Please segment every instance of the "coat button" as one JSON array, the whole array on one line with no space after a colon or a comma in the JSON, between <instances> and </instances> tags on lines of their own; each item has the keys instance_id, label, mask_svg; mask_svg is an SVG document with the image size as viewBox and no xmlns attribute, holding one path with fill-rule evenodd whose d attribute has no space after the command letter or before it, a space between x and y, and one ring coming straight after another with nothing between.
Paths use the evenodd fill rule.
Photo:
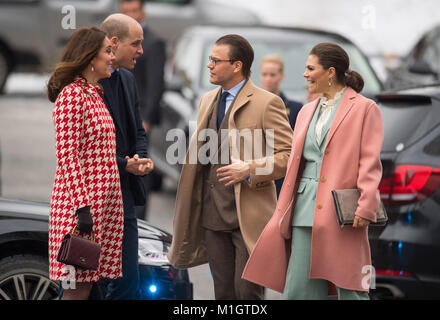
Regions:
<instances>
[{"instance_id":1,"label":"coat button","mask_svg":"<svg viewBox=\"0 0 440 320\"><path fill-rule=\"evenodd\" d=\"M323 184L324 183L326 182L326 178L325 177L321 177L320 180Z\"/></svg>"},{"instance_id":2,"label":"coat button","mask_svg":"<svg viewBox=\"0 0 440 320\"><path fill-rule=\"evenodd\" d=\"M318 209L322 209L323 208L322 204L318 204L317 207Z\"/></svg>"},{"instance_id":3,"label":"coat button","mask_svg":"<svg viewBox=\"0 0 440 320\"><path fill-rule=\"evenodd\" d=\"M325 152L324 151L325 155L327 155L331 152L330 151L328 148L324 150L326 151Z\"/></svg>"}]
</instances>

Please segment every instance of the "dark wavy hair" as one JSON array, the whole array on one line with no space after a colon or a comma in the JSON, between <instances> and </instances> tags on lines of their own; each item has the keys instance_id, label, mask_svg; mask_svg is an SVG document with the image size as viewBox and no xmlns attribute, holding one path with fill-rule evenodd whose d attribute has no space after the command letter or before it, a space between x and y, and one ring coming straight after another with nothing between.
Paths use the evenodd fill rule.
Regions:
<instances>
[{"instance_id":1,"label":"dark wavy hair","mask_svg":"<svg viewBox=\"0 0 440 320\"><path fill-rule=\"evenodd\" d=\"M319 62L325 70L329 69L330 67L334 67L336 71L336 79L338 83L345 85L353 89L359 93L363 89L364 85L364 81L362 77L358 72L354 71L349 68L350 60L348 55L345 50L335 43L325 42L316 45L311 49L310 55L314 55L318 57Z\"/></svg>"},{"instance_id":2,"label":"dark wavy hair","mask_svg":"<svg viewBox=\"0 0 440 320\"><path fill-rule=\"evenodd\" d=\"M92 27L90 28L80 28L71 36L65 48L60 61L56 65L47 84L47 94L50 101L55 102L59 94L65 86L73 82L75 78L81 74L99 52L102 46L107 33L96 27Z\"/></svg>"}]
</instances>

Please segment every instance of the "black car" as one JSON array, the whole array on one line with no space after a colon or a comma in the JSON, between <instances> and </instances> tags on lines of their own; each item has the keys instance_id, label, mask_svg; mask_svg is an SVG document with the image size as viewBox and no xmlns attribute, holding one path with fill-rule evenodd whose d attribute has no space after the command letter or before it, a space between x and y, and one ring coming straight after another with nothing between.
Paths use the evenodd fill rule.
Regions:
<instances>
[{"instance_id":1,"label":"black car","mask_svg":"<svg viewBox=\"0 0 440 320\"><path fill-rule=\"evenodd\" d=\"M57 299L60 291L60 283L49 280L48 257L48 221L49 205L45 203L22 201L0 198L0 300L44 300ZM170 265L167 258L167 252L171 242L171 235L138 219L139 245L140 291L141 299L193 299L193 288L189 278L187 270L178 270ZM92 289L91 299L101 299L105 293L105 280L103 280Z\"/></svg>"},{"instance_id":2,"label":"black car","mask_svg":"<svg viewBox=\"0 0 440 320\"><path fill-rule=\"evenodd\" d=\"M431 298L440 298L440 85L436 85L379 94L378 99L383 116L385 134L381 157L383 168L383 176L379 189L389 217L389 224L383 228L369 228L373 264L376 274L376 290L371 290L372 298L404 298L408 299Z\"/></svg>"},{"instance_id":3,"label":"black car","mask_svg":"<svg viewBox=\"0 0 440 320\"><path fill-rule=\"evenodd\" d=\"M390 71L384 85L388 89L396 89L400 88L413 87L417 85L425 85L434 83L440 81L440 26L437 26L424 34L411 50L407 56L403 58L400 65L395 69Z\"/></svg>"},{"instance_id":4,"label":"black car","mask_svg":"<svg viewBox=\"0 0 440 320\"><path fill-rule=\"evenodd\" d=\"M365 86L362 93L367 96L373 98L382 90L382 85L371 66L367 58L357 46L348 39L338 34L318 30L295 28L267 27L259 26L250 27L230 26L194 26L184 31L170 49L171 54L166 67L166 77L168 89L164 93L161 110L162 114L162 121L161 125L152 129L150 136L150 146L149 153L155 164L155 171L172 179L177 182L180 175L180 168L178 164L181 164L185 156L185 152L174 153L171 144L185 150L185 146L175 144L176 140L185 141L195 128L195 121L197 117L198 105L202 95L217 87L209 82L208 58L215 42L220 36L227 34L239 34L248 39L254 50L254 62L251 69L251 80L260 87L259 67L261 58L266 54L277 53L283 59L285 66L285 78L282 83L281 88L288 98L305 103L307 95L306 82L303 76L308 55L313 46L321 42L334 42L342 46L350 56L351 68L361 73L365 81Z\"/></svg>"}]
</instances>

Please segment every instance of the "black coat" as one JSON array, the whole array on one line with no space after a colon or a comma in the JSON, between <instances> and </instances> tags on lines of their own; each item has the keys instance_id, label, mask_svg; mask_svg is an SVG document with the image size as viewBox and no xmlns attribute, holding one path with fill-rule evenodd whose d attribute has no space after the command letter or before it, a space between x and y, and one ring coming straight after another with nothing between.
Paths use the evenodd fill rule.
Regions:
<instances>
[{"instance_id":1,"label":"black coat","mask_svg":"<svg viewBox=\"0 0 440 320\"><path fill-rule=\"evenodd\" d=\"M136 205L144 205L145 201L145 193L143 185L139 176L128 173L125 169L127 162L125 156L133 157L136 153L142 158L148 157L147 148L147 141L145 131L143 127L139 109L139 102L134 75L126 69L120 68L119 70L124 99L123 106L116 100L116 96L112 89L109 78L103 79L99 81L104 90L104 94L103 99L112 116L116 130L116 155L118 167L121 179L121 186L122 192L132 192ZM124 108L127 112L126 126L121 120L119 108Z\"/></svg>"},{"instance_id":2,"label":"black coat","mask_svg":"<svg viewBox=\"0 0 440 320\"><path fill-rule=\"evenodd\" d=\"M142 119L151 125L158 124L160 123L160 103L164 90L164 68L166 57L165 43L146 26L143 26L143 32L144 39L142 43L143 53L137 60L134 70L139 96L139 103Z\"/></svg>"}]
</instances>

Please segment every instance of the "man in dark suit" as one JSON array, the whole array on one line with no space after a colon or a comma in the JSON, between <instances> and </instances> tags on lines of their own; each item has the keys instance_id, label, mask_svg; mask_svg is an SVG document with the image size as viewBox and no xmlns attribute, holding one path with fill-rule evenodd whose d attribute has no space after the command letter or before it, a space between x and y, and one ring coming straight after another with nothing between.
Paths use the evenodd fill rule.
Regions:
<instances>
[{"instance_id":1,"label":"man in dark suit","mask_svg":"<svg viewBox=\"0 0 440 320\"><path fill-rule=\"evenodd\" d=\"M106 299L138 299L139 276L138 255L138 236L135 206L145 204L145 193L140 177L152 171L154 167L153 162L147 158L147 144L145 131L143 127L139 109L139 102L134 75L128 69L133 69L137 59L142 53L143 32L141 27L134 19L122 14L114 14L105 19L101 26L110 40L115 57L112 67L112 77L99 81L104 90L103 98L113 118L116 130L116 146L117 160L120 176L124 210L124 231L122 253L122 263L123 277L109 282Z\"/></svg>"},{"instance_id":2,"label":"man in dark suit","mask_svg":"<svg viewBox=\"0 0 440 320\"><path fill-rule=\"evenodd\" d=\"M166 57L165 43L155 34L149 29L146 23L146 15L143 6L144 0L120 0L120 12L131 17L142 25L144 39L142 43L143 53L138 59L134 70L137 86L139 93L139 105L142 118L142 122L148 138L148 134L151 127L160 123L160 103L164 90L164 68ZM147 218L148 212L149 194L151 190L153 182L153 175L148 175L143 178L146 201L145 206L136 208L138 218L143 219Z\"/></svg>"},{"instance_id":3,"label":"man in dark suit","mask_svg":"<svg viewBox=\"0 0 440 320\"><path fill-rule=\"evenodd\" d=\"M303 104L299 102L293 100L289 100L280 89L281 82L284 78L284 64L282 60L278 55L274 54L270 54L263 57L260 62L260 78L262 86L264 89L279 96L283 101L286 107L286 110L291 128L294 129L296 121L297 116ZM277 196L279 195L284 179L285 178L281 178L275 181Z\"/></svg>"}]
</instances>

